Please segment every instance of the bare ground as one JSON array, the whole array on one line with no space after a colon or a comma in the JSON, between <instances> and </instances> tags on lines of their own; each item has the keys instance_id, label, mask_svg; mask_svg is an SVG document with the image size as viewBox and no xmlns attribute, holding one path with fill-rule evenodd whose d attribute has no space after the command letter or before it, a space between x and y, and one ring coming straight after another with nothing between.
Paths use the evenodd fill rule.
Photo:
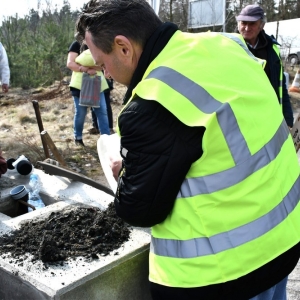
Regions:
<instances>
[{"instance_id":1,"label":"bare ground","mask_svg":"<svg viewBox=\"0 0 300 300\"><path fill-rule=\"evenodd\" d=\"M87 115L84 133L85 148L75 145L73 141L73 118L74 112L72 100L67 86L57 83L50 88L25 91L19 89L11 89L7 95L0 94L0 144L5 158L16 158L20 155L25 155L35 167L39 168L37 161L45 160L45 154L40 136L40 132L32 101L37 99L43 127L47 132L65 161L68 169L77 172L108 186L99 161L96 144L100 135L89 135L88 130L92 125L90 113ZM42 261L45 265L54 264L63 265L66 260L81 256L89 260L98 259L111 253L118 248L129 239L130 229L115 213L114 205L110 204L106 211L93 207L76 206L62 211L50 213L49 217L22 222L20 229L4 236L0 236L0 255L4 258L13 258L18 264L22 264L23 260ZM112 94L112 106L115 120L121 108L124 87L117 84ZM0 178L0 189L14 186L15 182L5 176ZM51 158L56 158L50 150Z\"/></svg>"},{"instance_id":2,"label":"bare ground","mask_svg":"<svg viewBox=\"0 0 300 300\"><path fill-rule=\"evenodd\" d=\"M86 120L83 133L83 138L86 148L74 144L73 135L73 124L74 108L72 99L67 85L56 82L53 86L45 88L35 89L26 91L19 88L10 89L9 94L0 94L0 148L3 152L3 156L7 159L11 158L15 159L22 154L28 158L35 168L40 168L36 161L44 161L46 157L41 138L33 101L37 101L43 128L48 134L53 142L59 153L67 164L67 168L93 179L107 186L108 184L102 170L99 160L97 150L97 141L101 135L92 135L88 133L88 129L92 128L91 113L87 114ZM112 92L111 103L115 122L120 110L125 87L115 83L115 88ZM48 149L51 158L57 160L54 154Z\"/></svg>"}]
</instances>

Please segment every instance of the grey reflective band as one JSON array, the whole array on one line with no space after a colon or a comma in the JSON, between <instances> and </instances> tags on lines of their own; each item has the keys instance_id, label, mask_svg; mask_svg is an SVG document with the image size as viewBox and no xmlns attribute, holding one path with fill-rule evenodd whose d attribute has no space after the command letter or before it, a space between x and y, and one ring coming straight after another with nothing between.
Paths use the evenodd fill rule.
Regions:
<instances>
[{"instance_id":1,"label":"grey reflective band","mask_svg":"<svg viewBox=\"0 0 300 300\"><path fill-rule=\"evenodd\" d=\"M232 186L242 181L255 172L269 164L279 153L282 146L288 137L289 133L284 119L271 140L255 154L251 156L250 151L238 125L236 118L229 104L221 102L215 99L204 89L188 78L174 70L167 67L159 67L150 72L147 78L155 78L165 83L192 102L197 108L205 113L210 114L216 112L216 116L221 129L235 163L234 167L225 171L209 175L202 177L185 179L178 194L177 198L185 198L203 194L209 194ZM241 147L234 147L238 144Z\"/></svg>"},{"instance_id":2,"label":"grey reflective band","mask_svg":"<svg viewBox=\"0 0 300 300\"><path fill-rule=\"evenodd\" d=\"M229 249L234 248L260 237L281 223L292 212L299 202L300 194L299 190L300 182L300 176L298 178L285 198L271 211L259 218L249 223L229 231L220 233L210 237L204 237L187 240L177 240L156 238L152 236L151 241L151 246L150 251L157 255L178 258L192 258L215 254L216 254Z\"/></svg>"},{"instance_id":3,"label":"grey reflective band","mask_svg":"<svg viewBox=\"0 0 300 300\"><path fill-rule=\"evenodd\" d=\"M227 103L223 103L214 98L203 88L195 82L176 71L168 67L158 67L150 72L145 79L154 78L163 82L193 103L199 110L207 114L211 114L217 112L217 117L220 124L220 127L227 142L229 149L236 164L244 160L245 153L250 156L250 152L246 142L242 135L235 116L229 104ZM239 146L238 151L232 146L237 144L241 145Z\"/></svg>"},{"instance_id":4,"label":"grey reflective band","mask_svg":"<svg viewBox=\"0 0 300 300\"><path fill-rule=\"evenodd\" d=\"M248 55L254 59L256 61L263 65L263 61L260 59L259 59L252 54L252 53L248 48L237 36L227 33L219 33L219 34L224 36L234 41L238 44L246 51Z\"/></svg>"},{"instance_id":5,"label":"grey reflective band","mask_svg":"<svg viewBox=\"0 0 300 300\"><path fill-rule=\"evenodd\" d=\"M245 161L245 157L250 157L250 152L246 142L240 130L239 126L233 111L229 103L223 103L217 111L216 114L218 121L220 127L226 140L229 149L236 165ZM237 144L240 147L236 147Z\"/></svg>"},{"instance_id":6,"label":"grey reflective band","mask_svg":"<svg viewBox=\"0 0 300 300\"><path fill-rule=\"evenodd\" d=\"M183 183L179 192L177 198L185 198L203 194L209 194L232 186L242 181L248 177L253 173L264 167L277 157L281 149L282 145L288 137L289 133L284 119L277 131L271 140L257 152L251 156L247 154L249 156L244 156L244 161L234 166L233 168L225 170L221 172L201 177L191 178L186 178Z\"/></svg>"},{"instance_id":7,"label":"grey reflective band","mask_svg":"<svg viewBox=\"0 0 300 300\"><path fill-rule=\"evenodd\" d=\"M160 80L185 97L193 103L197 107L206 114L210 114L215 112L223 103L214 98L204 89L196 83L178 72L168 67L158 67L150 72L146 78L154 78Z\"/></svg>"},{"instance_id":8,"label":"grey reflective band","mask_svg":"<svg viewBox=\"0 0 300 300\"><path fill-rule=\"evenodd\" d=\"M232 186L244 180L252 174L264 167L276 158L289 135L288 129L284 120L281 123L271 140L258 151L252 155L242 134L234 113L229 103L223 103L212 97L206 90L196 83L178 72L168 67L158 67L150 72L146 79L150 78L154 78L163 82L169 86L191 102L201 111L207 114L216 113L216 117L235 163L232 168L221 172L196 178L189 178L184 181L177 198L186 198L204 194L212 193ZM209 237L201 237L183 241L179 240L152 238L151 246L150 250L157 255L181 258L189 258L215 254L251 241L263 235L282 222L295 207L298 203L300 198L300 179L298 177L292 188L278 206L271 211L256 220L227 232L225 232ZM241 147L236 147L237 143Z\"/></svg>"}]
</instances>

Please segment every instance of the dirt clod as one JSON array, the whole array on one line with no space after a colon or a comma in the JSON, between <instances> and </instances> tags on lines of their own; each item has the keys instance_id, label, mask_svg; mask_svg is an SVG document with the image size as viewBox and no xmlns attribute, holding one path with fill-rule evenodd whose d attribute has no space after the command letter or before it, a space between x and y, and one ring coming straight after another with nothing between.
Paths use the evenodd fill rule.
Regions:
<instances>
[{"instance_id":1,"label":"dirt clod","mask_svg":"<svg viewBox=\"0 0 300 300\"><path fill-rule=\"evenodd\" d=\"M106 256L112 251L119 248L123 243L129 239L130 231L127 224L122 221L116 214L113 204L110 204L108 208L104 211L94 207L84 207L68 208L59 212L52 212L46 219L32 220L23 222L20 228L10 234L0 237L0 255L5 255L9 253L13 258L17 258L20 262L26 253L31 253L33 261L40 260L44 263L62 263L68 258L74 258L81 256L91 259L97 259L101 256Z\"/></svg>"}]
</instances>

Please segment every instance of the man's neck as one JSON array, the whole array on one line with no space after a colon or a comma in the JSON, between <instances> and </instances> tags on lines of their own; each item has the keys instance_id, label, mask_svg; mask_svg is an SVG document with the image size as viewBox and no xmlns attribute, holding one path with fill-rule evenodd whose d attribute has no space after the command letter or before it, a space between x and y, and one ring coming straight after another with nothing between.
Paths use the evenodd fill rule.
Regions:
<instances>
[{"instance_id":1,"label":"man's neck","mask_svg":"<svg viewBox=\"0 0 300 300\"><path fill-rule=\"evenodd\" d=\"M248 41L245 42L252 48L255 49L257 46L259 42L259 38L258 37L254 40Z\"/></svg>"}]
</instances>

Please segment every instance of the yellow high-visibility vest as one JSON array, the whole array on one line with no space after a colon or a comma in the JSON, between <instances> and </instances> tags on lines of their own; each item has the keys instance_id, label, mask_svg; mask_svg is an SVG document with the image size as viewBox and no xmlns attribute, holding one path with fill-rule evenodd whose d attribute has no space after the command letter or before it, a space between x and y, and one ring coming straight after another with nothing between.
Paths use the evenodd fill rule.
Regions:
<instances>
[{"instance_id":1,"label":"yellow high-visibility vest","mask_svg":"<svg viewBox=\"0 0 300 300\"><path fill-rule=\"evenodd\" d=\"M83 51L80 55L76 57L75 62L87 67L90 66L90 67L95 66L92 56L89 49L88 49L84 51ZM82 72L77 72L73 71L72 74L69 86L81 90L81 89L83 74ZM100 91L98 92L102 92L108 89L109 87L102 71L97 71L96 75L101 77L101 84Z\"/></svg>"},{"instance_id":2,"label":"yellow high-visibility vest","mask_svg":"<svg viewBox=\"0 0 300 300\"><path fill-rule=\"evenodd\" d=\"M189 34L177 31L163 50L151 63L133 93L143 99L157 101L188 126L202 126L206 128L202 142L203 154L201 158L193 163L180 189L172 211L164 221L152 228L150 255L150 281L170 287L196 287L221 283L236 279L257 269L282 254L300 241L300 189L299 166L293 143L279 106L275 104L277 97L264 72L261 61L251 54L240 35L236 34L212 33Z\"/></svg>"}]
</instances>

